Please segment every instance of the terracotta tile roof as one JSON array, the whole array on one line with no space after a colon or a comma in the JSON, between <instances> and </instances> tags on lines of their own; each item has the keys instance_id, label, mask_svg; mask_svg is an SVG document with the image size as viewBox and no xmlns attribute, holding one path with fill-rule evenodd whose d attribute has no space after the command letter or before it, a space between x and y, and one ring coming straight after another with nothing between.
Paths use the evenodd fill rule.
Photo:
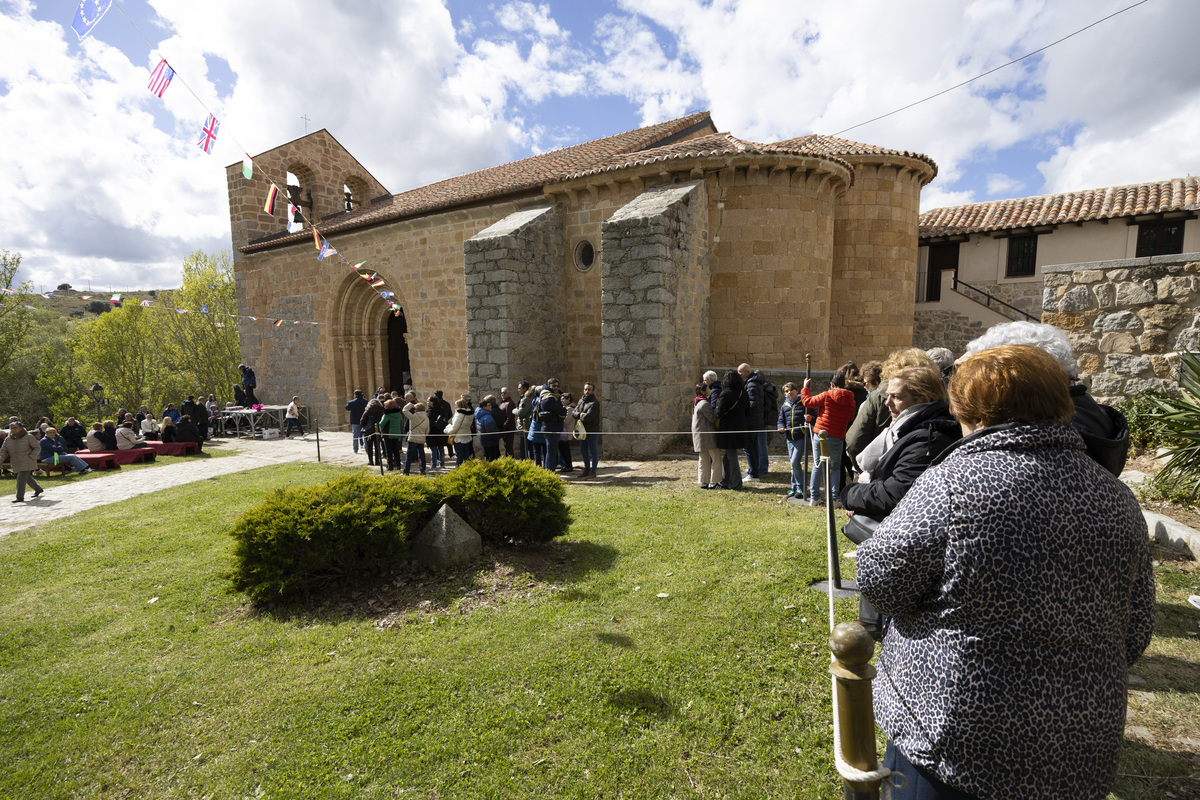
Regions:
<instances>
[{"instance_id":1,"label":"terracotta tile roof","mask_svg":"<svg viewBox=\"0 0 1200 800\"><path fill-rule=\"evenodd\" d=\"M1148 214L1200 209L1200 177L1189 176L1184 178L1024 198L993 201L935 209L923 213L920 218L920 236L924 238L1006 230L1017 228L1119 218Z\"/></svg>"},{"instance_id":2,"label":"terracotta tile roof","mask_svg":"<svg viewBox=\"0 0 1200 800\"><path fill-rule=\"evenodd\" d=\"M318 222L317 229L326 236L343 231L503 196L534 190L616 155L626 155L651 148L674 137L712 124L709 112L705 111L687 116L455 177L399 194L329 220ZM307 230L257 241L240 249L244 252L287 245L313 237L311 231Z\"/></svg>"},{"instance_id":3,"label":"terracotta tile roof","mask_svg":"<svg viewBox=\"0 0 1200 800\"><path fill-rule=\"evenodd\" d=\"M938 166L929 156L917 152L893 150L827 135L810 134L803 136L778 142L775 146L801 148L812 152L835 157L880 155L888 155L904 157L919 160L929 164L932 169L930 180L937 176Z\"/></svg>"},{"instance_id":4,"label":"terracotta tile roof","mask_svg":"<svg viewBox=\"0 0 1200 800\"><path fill-rule=\"evenodd\" d=\"M835 162L853 173L853 168L851 164L835 155L793 144L802 140L795 139L773 144L759 144L739 139L728 133L716 133L707 136L690 139L659 147L632 153L620 153L603 158L587 168L564 176L562 180L570 180L592 175L675 160L726 156L744 154L770 154L775 153L813 157Z\"/></svg>"}]
</instances>

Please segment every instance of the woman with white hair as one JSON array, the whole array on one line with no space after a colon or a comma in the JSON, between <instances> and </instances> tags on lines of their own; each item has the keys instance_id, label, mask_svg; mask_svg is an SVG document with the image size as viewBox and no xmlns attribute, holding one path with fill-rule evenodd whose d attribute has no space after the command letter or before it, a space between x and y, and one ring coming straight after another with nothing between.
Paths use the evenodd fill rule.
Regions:
<instances>
[{"instance_id":1,"label":"woman with white hair","mask_svg":"<svg viewBox=\"0 0 1200 800\"><path fill-rule=\"evenodd\" d=\"M1129 444L1129 428L1125 417L1114 408L1097 403L1088 393L1086 385L1080 382L1076 360L1069 340L1062 330L1052 325L1025 321L1015 321L994 326L978 338L968 343L964 355L955 363L961 363L976 352L1005 345L1032 345L1049 353L1066 371L1069 383L1069 395L1075 406L1071 425L1083 438L1089 455L1114 476L1120 476L1127 459Z\"/></svg>"}]
</instances>

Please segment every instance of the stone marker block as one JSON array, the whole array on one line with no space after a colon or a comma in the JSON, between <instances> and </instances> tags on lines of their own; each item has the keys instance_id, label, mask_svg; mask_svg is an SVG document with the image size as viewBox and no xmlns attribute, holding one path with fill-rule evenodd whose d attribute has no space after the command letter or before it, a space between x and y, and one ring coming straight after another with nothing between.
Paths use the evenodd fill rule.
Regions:
<instances>
[{"instance_id":1,"label":"stone marker block","mask_svg":"<svg viewBox=\"0 0 1200 800\"><path fill-rule=\"evenodd\" d=\"M1142 512L1146 520L1150 537L1160 544L1170 547L1181 553L1190 553L1194 559L1200 560L1200 533L1186 525L1164 515L1144 510Z\"/></svg>"},{"instance_id":2,"label":"stone marker block","mask_svg":"<svg viewBox=\"0 0 1200 800\"><path fill-rule=\"evenodd\" d=\"M420 533L412 540L412 550L415 557L427 566L445 567L457 562L468 561L482 553L482 543L480 535L447 505L443 505Z\"/></svg>"}]
</instances>

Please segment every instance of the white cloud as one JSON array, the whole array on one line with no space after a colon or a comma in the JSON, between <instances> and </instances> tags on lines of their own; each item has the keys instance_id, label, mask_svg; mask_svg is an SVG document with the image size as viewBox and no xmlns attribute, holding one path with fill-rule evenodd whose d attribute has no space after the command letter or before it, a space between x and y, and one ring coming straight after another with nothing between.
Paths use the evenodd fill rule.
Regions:
<instances>
[{"instance_id":1,"label":"white cloud","mask_svg":"<svg viewBox=\"0 0 1200 800\"><path fill-rule=\"evenodd\" d=\"M191 249L229 247L224 166L242 158L237 142L254 154L304 134L301 115L328 129L392 192L620 130L605 113L580 113L582 105L633 110L647 124L709 107L718 126L748 140L768 142L812 132L833 133L954 85L1052 41L1126 4L1126 0L810 0L600 0L586 7L563 0L477 0L455 19L442 0L261 0L253 3L213 0L203 5L157 0L129 0L123 5L181 75L160 102L144 86L157 57L125 30L121 51L94 34L79 45L63 17L49 23L30 0L0 0L0 148L7 154L0 203L4 247L24 253L23 275L47 284L107 281L123 286L164 286L177 279L179 262ZM1022 63L899 114L847 132L847 138L926 153L939 163L940 176L923 194L923 207L973 201L981 193L1054 191L1199 173L1194 144L1200 137L1200 61L1193 54L1200 4L1188 2L1148 3ZM215 153L207 157L194 145L206 112L181 84L184 80L223 121ZM115 10L100 26L129 26ZM1045 185L1029 180L1036 163Z\"/></svg>"}]
</instances>

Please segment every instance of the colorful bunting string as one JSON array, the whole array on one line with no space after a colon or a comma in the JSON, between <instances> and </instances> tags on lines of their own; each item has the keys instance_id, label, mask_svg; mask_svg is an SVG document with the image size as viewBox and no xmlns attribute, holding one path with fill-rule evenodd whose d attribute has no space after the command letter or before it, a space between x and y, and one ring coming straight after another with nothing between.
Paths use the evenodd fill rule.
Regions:
<instances>
[{"instance_id":1,"label":"colorful bunting string","mask_svg":"<svg viewBox=\"0 0 1200 800\"><path fill-rule=\"evenodd\" d=\"M177 74L166 59L142 33L119 4L117 9L159 58L157 66L151 71L148 89L160 99ZM72 26L81 40L91 31L113 4L112 0L80 0ZM400 306L394 301L395 293L383 288L387 282L374 271L369 276L358 273L368 262L361 261L349 267L370 283L397 317L401 312ZM196 145L207 154L211 154L221 123L210 110ZM336 255L341 262L349 264L329 241L320 235L314 220L309 223L312 228L314 243L320 261ZM280 188L276 182L268 178L270 185L263 211L274 215L276 201ZM300 208L288 203L288 230L298 224L303 226L306 221ZM243 148L242 173L244 179L253 180L254 164L252 157ZM180 82L199 104L207 110L207 106L181 77ZM120 305L120 294L114 294L110 302ZM142 301L141 306L150 308L149 301ZM276 320L274 324L278 327L284 321ZM202 306L201 313L208 313L207 308ZM252 321L257 321L258 317L247 317ZM241 148L240 144L233 138L234 144ZM90 294L79 299L90 299ZM176 309L180 314L187 310ZM302 324L298 319L292 324ZM311 321L307 324L319 324Z\"/></svg>"}]
</instances>

